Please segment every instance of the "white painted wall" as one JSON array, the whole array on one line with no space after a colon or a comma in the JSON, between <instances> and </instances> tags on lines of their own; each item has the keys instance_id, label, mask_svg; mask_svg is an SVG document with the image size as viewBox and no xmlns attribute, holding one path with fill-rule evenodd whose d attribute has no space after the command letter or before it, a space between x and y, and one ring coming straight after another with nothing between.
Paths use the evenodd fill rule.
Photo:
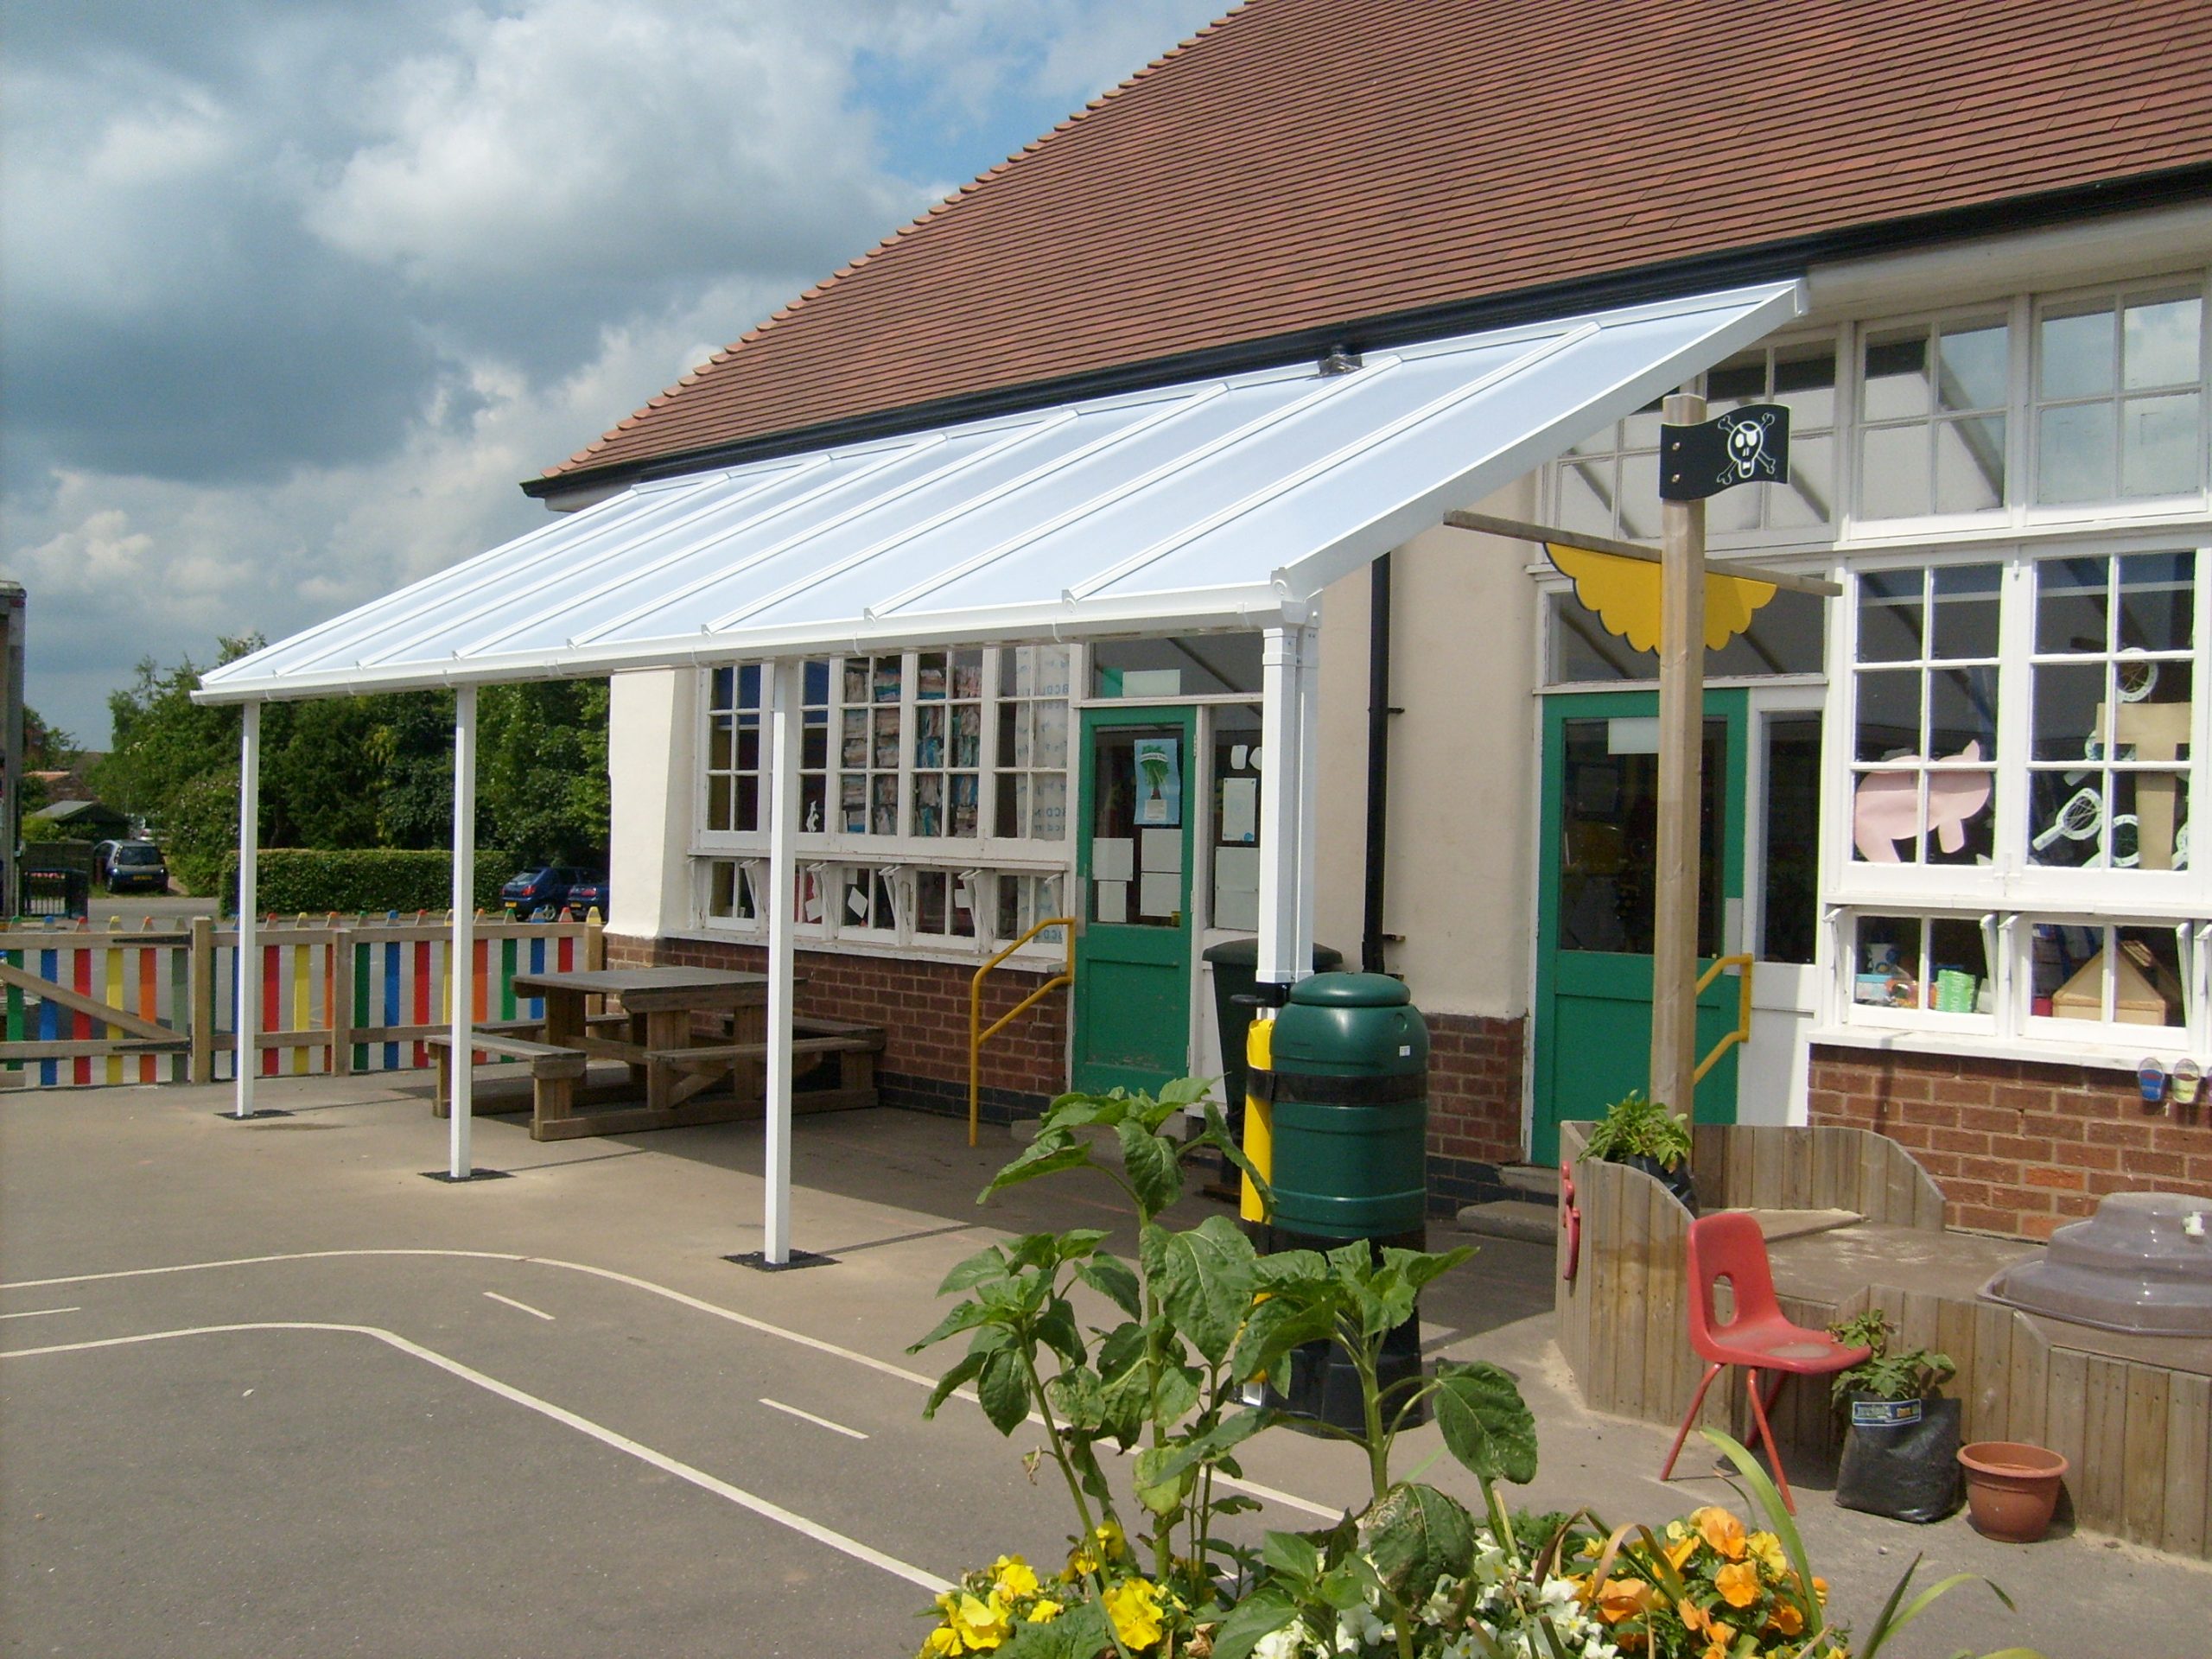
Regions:
<instances>
[{"instance_id":1,"label":"white painted wall","mask_svg":"<svg viewBox=\"0 0 2212 1659\"><path fill-rule=\"evenodd\" d=\"M692 669L617 673L611 681L608 752L612 804L608 931L629 937L658 937L690 925L692 887L688 860L695 796L697 672Z\"/></svg>"},{"instance_id":2,"label":"white painted wall","mask_svg":"<svg viewBox=\"0 0 2212 1659\"><path fill-rule=\"evenodd\" d=\"M1535 810L1535 588L1525 572L1527 545L1440 527L1408 543L1394 561L1392 702L1405 711L1392 721L1385 931L1404 938L1388 951L1390 969L1405 976L1418 1004L1432 1011L1518 1019L1529 1011ZM1363 888L1369 574L1363 569L1327 590L1323 613L1318 937L1353 956L1360 937ZM1492 495L1479 510L1525 519L1535 517L1535 479L1532 476Z\"/></svg>"}]
</instances>

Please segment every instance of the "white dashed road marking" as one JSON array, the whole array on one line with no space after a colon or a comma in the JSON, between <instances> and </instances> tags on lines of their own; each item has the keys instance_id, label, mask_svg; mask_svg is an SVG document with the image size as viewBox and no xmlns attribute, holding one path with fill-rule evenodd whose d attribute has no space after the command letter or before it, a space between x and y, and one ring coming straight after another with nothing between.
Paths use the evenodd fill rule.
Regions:
<instances>
[{"instance_id":1,"label":"white dashed road marking","mask_svg":"<svg viewBox=\"0 0 2212 1659\"><path fill-rule=\"evenodd\" d=\"M543 1320L553 1321L556 1316L516 1300L486 1289L483 1294L486 1298L532 1315Z\"/></svg>"},{"instance_id":2,"label":"white dashed road marking","mask_svg":"<svg viewBox=\"0 0 2212 1659\"><path fill-rule=\"evenodd\" d=\"M81 1307L71 1306L22 1311L0 1314L0 1319L9 1319L71 1313L81 1311Z\"/></svg>"},{"instance_id":3,"label":"white dashed road marking","mask_svg":"<svg viewBox=\"0 0 2212 1659\"><path fill-rule=\"evenodd\" d=\"M762 1395L759 1403L853 1439L865 1440L870 1438L868 1434L806 1411Z\"/></svg>"}]
</instances>

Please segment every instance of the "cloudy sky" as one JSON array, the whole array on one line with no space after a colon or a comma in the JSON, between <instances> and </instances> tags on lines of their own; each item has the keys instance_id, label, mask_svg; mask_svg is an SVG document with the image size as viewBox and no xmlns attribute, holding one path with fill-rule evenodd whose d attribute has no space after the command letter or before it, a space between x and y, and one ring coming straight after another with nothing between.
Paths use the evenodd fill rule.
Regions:
<instances>
[{"instance_id":1,"label":"cloudy sky","mask_svg":"<svg viewBox=\"0 0 2212 1659\"><path fill-rule=\"evenodd\" d=\"M220 634L282 635L532 527L544 513L516 483L575 450L795 294L1225 10L1228 0L0 0L0 572L30 589L29 702L92 747L107 741L106 696L141 659L210 661Z\"/></svg>"}]
</instances>

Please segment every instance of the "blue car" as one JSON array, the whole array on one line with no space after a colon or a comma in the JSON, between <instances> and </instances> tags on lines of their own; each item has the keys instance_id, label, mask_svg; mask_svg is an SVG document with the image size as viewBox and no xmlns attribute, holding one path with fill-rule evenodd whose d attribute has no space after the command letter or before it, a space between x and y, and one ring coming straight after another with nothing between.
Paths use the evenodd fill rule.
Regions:
<instances>
[{"instance_id":1,"label":"blue car","mask_svg":"<svg viewBox=\"0 0 2212 1659\"><path fill-rule=\"evenodd\" d=\"M566 901L568 907L579 917L585 916L595 911L603 921L609 913L609 882L603 874L587 874L570 887Z\"/></svg>"},{"instance_id":2,"label":"blue car","mask_svg":"<svg viewBox=\"0 0 2212 1659\"><path fill-rule=\"evenodd\" d=\"M587 879L589 873L573 867L544 867L522 872L507 881L501 889L502 903L520 916L529 917L542 910L557 910L568 902L572 887Z\"/></svg>"}]
</instances>

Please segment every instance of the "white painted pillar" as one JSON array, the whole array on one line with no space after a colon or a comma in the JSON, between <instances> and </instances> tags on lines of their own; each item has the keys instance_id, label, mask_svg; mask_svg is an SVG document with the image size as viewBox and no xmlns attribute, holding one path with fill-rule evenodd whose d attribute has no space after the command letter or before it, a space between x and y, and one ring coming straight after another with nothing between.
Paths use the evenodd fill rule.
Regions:
<instances>
[{"instance_id":1,"label":"white painted pillar","mask_svg":"<svg viewBox=\"0 0 2212 1659\"><path fill-rule=\"evenodd\" d=\"M1320 630L1316 614L1301 631L1298 683L1300 751L1297 793L1298 855L1296 887L1295 979L1309 976L1313 969L1317 901L1318 783L1320 721L1319 707Z\"/></svg>"},{"instance_id":2,"label":"white painted pillar","mask_svg":"<svg viewBox=\"0 0 2212 1659\"><path fill-rule=\"evenodd\" d=\"M452 928L448 982L451 1029L449 1148L448 1178L456 1182L472 1176L473 1089L472 1039L473 1035L477 712L477 688L466 684L456 690L454 767Z\"/></svg>"},{"instance_id":3,"label":"white painted pillar","mask_svg":"<svg viewBox=\"0 0 2212 1659\"><path fill-rule=\"evenodd\" d=\"M258 817L261 702L252 701L243 704L238 842L238 926L235 960L237 977L234 1044L235 1116L241 1119L252 1116L255 1078L257 1071L260 975L257 957L257 821Z\"/></svg>"},{"instance_id":4,"label":"white painted pillar","mask_svg":"<svg viewBox=\"0 0 2212 1659\"><path fill-rule=\"evenodd\" d=\"M1317 678L1307 659L1314 656L1315 629L1277 626L1267 629L1263 638L1258 975L1260 982L1287 986L1311 973L1313 918L1313 750L1318 722L1313 718Z\"/></svg>"},{"instance_id":5,"label":"white painted pillar","mask_svg":"<svg viewBox=\"0 0 2212 1659\"><path fill-rule=\"evenodd\" d=\"M771 1267L784 1267L790 1260L790 1148L792 1104L793 940L795 903L795 844L798 824L798 761L804 715L801 709L803 664L798 659L779 659L770 666L768 690L770 838L768 896L768 986L766 1071L763 1263Z\"/></svg>"}]
</instances>

